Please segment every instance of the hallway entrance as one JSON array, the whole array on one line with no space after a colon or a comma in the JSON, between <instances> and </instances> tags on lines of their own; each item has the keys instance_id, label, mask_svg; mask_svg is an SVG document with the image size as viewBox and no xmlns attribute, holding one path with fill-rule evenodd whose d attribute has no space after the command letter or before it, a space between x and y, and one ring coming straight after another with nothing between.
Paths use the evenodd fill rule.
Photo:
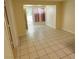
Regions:
<instances>
[{"instance_id":1,"label":"hallway entrance","mask_svg":"<svg viewBox=\"0 0 79 59\"><path fill-rule=\"evenodd\" d=\"M42 6L30 6L26 5L26 20L27 18L28 29L33 26L39 24L44 24L45 22L45 8Z\"/></svg>"},{"instance_id":2,"label":"hallway entrance","mask_svg":"<svg viewBox=\"0 0 79 59\"><path fill-rule=\"evenodd\" d=\"M37 24L42 25L46 25L53 28L56 28L56 5L24 5L25 12L26 16L27 26L28 24L28 29L33 27L35 25L39 25Z\"/></svg>"}]
</instances>

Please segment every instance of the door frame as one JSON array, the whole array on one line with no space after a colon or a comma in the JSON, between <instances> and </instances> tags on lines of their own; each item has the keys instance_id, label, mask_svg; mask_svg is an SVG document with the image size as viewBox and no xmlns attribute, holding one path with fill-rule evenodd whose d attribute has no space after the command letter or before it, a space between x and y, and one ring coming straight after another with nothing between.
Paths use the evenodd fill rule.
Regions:
<instances>
[{"instance_id":1,"label":"door frame","mask_svg":"<svg viewBox=\"0 0 79 59\"><path fill-rule=\"evenodd\" d=\"M4 0L4 7L6 10L4 10L6 12L4 13L6 15L6 18L8 20L9 26L11 31L11 36L12 36L13 44L14 45L14 48L18 47L19 44L19 39L17 34L17 31L16 30L15 18L14 18L14 14L13 14L13 6L12 6L12 3L11 3L12 1L9 0ZM6 13L6 14L5 13Z\"/></svg>"}]
</instances>

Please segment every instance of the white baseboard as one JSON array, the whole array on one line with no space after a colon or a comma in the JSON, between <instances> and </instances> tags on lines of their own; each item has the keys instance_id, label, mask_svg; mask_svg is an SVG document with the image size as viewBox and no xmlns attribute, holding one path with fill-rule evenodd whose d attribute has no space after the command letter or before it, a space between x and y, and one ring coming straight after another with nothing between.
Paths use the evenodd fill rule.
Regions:
<instances>
[{"instance_id":1,"label":"white baseboard","mask_svg":"<svg viewBox=\"0 0 79 59\"><path fill-rule=\"evenodd\" d=\"M48 26L52 28L56 29L56 26L52 26L48 24L45 24Z\"/></svg>"},{"instance_id":2,"label":"white baseboard","mask_svg":"<svg viewBox=\"0 0 79 59\"><path fill-rule=\"evenodd\" d=\"M73 34L74 34L76 33L72 31L64 28L61 29L68 32L69 32Z\"/></svg>"}]
</instances>

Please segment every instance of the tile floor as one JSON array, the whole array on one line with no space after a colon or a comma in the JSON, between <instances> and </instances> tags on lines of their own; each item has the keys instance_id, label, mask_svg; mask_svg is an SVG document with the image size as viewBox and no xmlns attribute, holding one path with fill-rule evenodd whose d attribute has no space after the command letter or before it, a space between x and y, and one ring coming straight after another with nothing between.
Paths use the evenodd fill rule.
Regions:
<instances>
[{"instance_id":1,"label":"tile floor","mask_svg":"<svg viewBox=\"0 0 79 59\"><path fill-rule=\"evenodd\" d=\"M28 31L27 31L25 36L20 37L20 43L21 43L19 48L18 46L18 54L17 59L75 59L74 56L75 58L74 54L75 54L74 50L75 52L74 45L75 45L74 41L75 43L74 39L74 35L68 32L66 32L62 30L56 30L49 27L45 25L36 25L34 26L29 28Z\"/></svg>"}]
</instances>

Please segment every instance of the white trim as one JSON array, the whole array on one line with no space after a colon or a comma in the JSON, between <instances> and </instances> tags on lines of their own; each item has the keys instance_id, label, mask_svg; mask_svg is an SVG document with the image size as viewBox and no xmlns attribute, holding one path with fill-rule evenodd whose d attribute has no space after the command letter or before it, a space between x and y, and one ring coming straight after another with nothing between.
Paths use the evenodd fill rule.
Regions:
<instances>
[{"instance_id":1,"label":"white trim","mask_svg":"<svg viewBox=\"0 0 79 59\"><path fill-rule=\"evenodd\" d=\"M72 31L64 28L61 29L68 32L69 32L73 34L74 34L76 33Z\"/></svg>"},{"instance_id":2,"label":"white trim","mask_svg":"<svg viewBox=\"0 0 79 59\"><path fill-rule=\"evenodd\" d=\"M52 26L48 24L44 24L47 25L49 27L54 28L52 29L56 29L56 26Z\"/></svg>"},{"instance_id":3,"label":"white trim","mask_svg":"<svg viewBox=\"0 0 79 59\"><path fill-rule=\"evenodd\" d=\"M16 29L15 19L13 11L13 7L12 2L11 0L6 0L5 2L7 14L9 23L11 24L9 24L10 26L11 32L13 40L14 46L15 47L19 46L18 45L18 37Z\"/></svg>"}]
</instances>

